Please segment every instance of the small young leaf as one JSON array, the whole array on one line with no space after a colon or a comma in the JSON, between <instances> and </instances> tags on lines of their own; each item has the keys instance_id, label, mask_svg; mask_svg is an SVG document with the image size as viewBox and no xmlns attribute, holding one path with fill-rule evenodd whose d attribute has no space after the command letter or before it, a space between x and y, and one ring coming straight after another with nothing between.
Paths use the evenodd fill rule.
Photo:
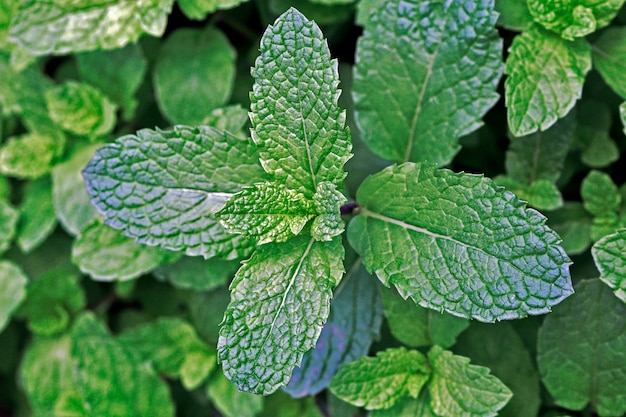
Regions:
<instances>
[{"instance_id":1,"label":"small young leaf","mask_svg":"<svg viewBox=\"0 0 626 417\"><path fill-rule=\"evenodd\" d=\"M52 169L53 161L58 154L62 153L63 143L52 137L36 133L28 133L21 136L10 138L0 149L0 173L23 179L30 179L37 178L49 173Z\"/></svg>"},{"instance_id":2,"label":"small young leaf","mask_svg":"<svg viewBox=\"0 0 626 417\"><path fill-rule=\"evenodd\" d=\"M17 244L23 252L28 253L41 244L54 230L57 223L57 219L54 207L52 195L52 186L49 176L26 184L24 191L24 197L19 208L20 212L17 234Z\"/></svg>"},{"instance_id":3,"label":"small young leaf","mask_svg":"<svg viewBox=\"0 0 626 417\"><path fill-rule=\"evenodd\" d=\"M443 165L449 163L459 149L458 138L478 128L484 113L496 103L498 96L495 91L503 70L502 59L502 43L495 28L496 17L493 0L451 1L395 1L381 2L380 9L370 14L357 47L354 88L357 121L365 141L375 153L385 159L399 162L414 161L428 161Z\"/></svg>"},{"instance_id":4,"label":"small young leaf","mask_svg":"<svg viewBox=\"0 0 626 417\"><path fill-rule=\"evenodd\" d=\"M576 101L581 96L583 83L587 73L591 68L591 47L583 40L568 42L546 31L535 25L515 38L509 52L505 72L508 76L505 83L505 94L509 127L514 136L524 136L538 131L544 131L554 124L558 119L563 117L573 108Z\"/></svg>"},{"instance_id":5,"label":"small young leaf","mask_svg":"<svg viewBox=\"0 0 626 417\"><path fill-rule=\"evenodd\" d=\"M383 311L376 280L368 274L359 260L346 275L343 279L343 283L335 293L331 303L330 315L323 328L315 348L304 355L300 366L294 369L291 380L284 390L297 399L309 395L314 395L326 388L341 365L358 359L367 354L374 338L378 336L381 323Z\"/></svg>"},{"instance_id":6,"label":"small young leaf","mask_svg":"<svg viewBox=\"0 0 626 417\"><path fill-rule=\"evenodd\" d=\"M15 236L16 232L19 215L19 212L6 202L0 200L0 254L4 253L9 247Z\"/></svg>"},{"instance_id":7,"label":"small young leaf","mask_svg":"<svg viewBox=\"0 0 626 417\"><path fill-rule=\"evenodd\" d=\"M626 28L622 27L611 27L604 31L592 45L593 61L594 68L598 70L607 84L618 94L624 99L626 99L626 82L623 75L626 71Z\"/></svg>"},{"instance_id":8,"label":"small young leaf","mask_svg":"<svg viewBox=\"0 0 626 417\"><path fill-rule=\"evenodd\" d=\"M351 157L350 131L345 127L345 112L337 106L339 80L336 60L331 60L327 44L318 26L304 17L300 12L291 8L277 19L273 26L269 26L261 40L261 52L252 71L255 82L250 96L251 106L252 137L258 146L263 168L279 182L309 198L313 196L322 182L330 182L340 189L345 175L343 165Z\"/></svg>"},{"instance_id":9,"label":"small young leaf","mask_svg":"<svg viewBox=\"0 0 626 417\"><path fill-rule=\"evenodd\" d=\"M512 194L494 185L492 181L481 176L436 169L434 165L406 163L402 165L389 167L365 180L357 192L357 200L361 206L360 215L353 218L348 230L349 241L363 258L365 266L387 286L393 284L404 298L410 297L421 306L487 322L549 312L551 307L572 293L569 269L570 260L559 245L560 238L545 225L545 218L536 211L529 209Z\"/></svg>"},{"instance_id":10,"label":"small young leaf","mask_svg":"<svg viewBox=\"0 0 626 417\"><path fill-rule=\"evenodd\" d=\"M178 4L185 15L191 19L198 20L203 20L207 14L211 13L217 10L221 10L233 8L242 3L243 3L249 0L178 0Z\"/></svg>"},{"instance_id":11,"label":"small young leaf","mask_svg":"<svg viewBox=\"0 0 626 417\"><path fill-rule=\"evenodd\" d=\"M496 416L498 411L508 402L512 395L511 391L497 378L489 374L489 369L475 365L471 365L469 359L444 350L438 346L434 346L427 355L433 369L431 381L427 384L431 398L431 405L435 414L441 417L489 417Z\"/></svg>"},{"instance_id":12,"label":"small young leaf","mask_svg":"<svg viewBox=\"0 0 626 417\"><path fill-rule=\"evenodd\" d=\"M626 384L626 332L624 324L626 313L626 305L613 295L609 287L596 279L582 281L575 287L576 293L545 319L539 333L538 348L538 363L544 384L558 405L574 410L581 410L590 402L594 410L601 416L618 416L626 412L626 392L623 388Z\"/></svg>"},{"instance_id":13,"label":"small young leaf","mask_svg":"<svg viewBox=\"0 0 626 417\"><path fill-rule=\"evenodd\" d=\"M203 30L186 28L177 30L168 37L160 51L154 74L154 85L157 102L164 115L174 124L198 125L214 109L226 103L231 94L235 72L235 51L224 34L216 28L210 26Z\"/></svg>"},{"instance_id":14,"label":"small young leaf","mask_svg":"<svg viewBox=\"0 0 626 417\"><path fill-rule=\"evenodd\" d=\"M581 186L581 195L585 209L594 216L599 216L609 212L618 212L621 202L621 197L617 187L609 175L599 171L592 170L584 179Z\"/></svg>"},{"instance_id":15,"label":"small young leaf","mask_svg":"<svg viewBox=\"0 0 626 417\"><path fill-rule=\"evenodd\" d=\"M594 244L592 248L592 254L596 265L601 274L600 279L612 288L617 297L626 303L626 229L619 229L616 233L606 236Z\"/></svg>"},{"instance_id":16,"label":"small young leaf","mask_svg":"<svg viewBox=\"0 0 626 417\"><path fill-rule=\"evenodd\" d=\"M569 40L585 36L606 25L614 18L624 2L624 0L605 0L607 1L589 0L552 1L538 0L527 0L529 9L535 21L540 23L545 27L557 33L563 38Z\"/></svg>"},{"instance_id":17,"label":"small young leaf","mask_svg":"<svg viewBox=\"0 0 626 417\"><path fill-rule=\"evenodd\" d=\"M239 105L232 105L230 106L222 107L215 109L203 119L201 125L205 125L210 126L222 131L227 131L236 134L242 131L249 120L248 117L248 111ZM241 137L246 137L243 133Z\"/></svg>"},{"instance_id":18,"label":"small young leaf","mask_svg":"<svg viewBox=\"0 0 626 417\"><path fill-rule=\"evenodd\" d=\"M222 373L218 372L213 375L207 386L207 395L218 410L226 417L254 417L263 409L264 397L244 392L239 391L233 383L224 377Z\"/></svg>"},{"instance_id":19,"label":"small young leaf","mask_svg":"<svg viewBox=\"0 0 626 417\"><path fill-rule=\"evenodd\" d=\"M396 348L378 352L376 357L362 357L357 361L344 365L331 381L330 390L338 397L352 404L372 410L391 407L402 398L406 396L417 398L422 388L429 378L431 373L431 369L425 356L418 351L401 348Z\"/></svg>"},{"instance_id":20,"label":"small young leaf","mask_svg":"<svg viewBox=\"0 0 626 417\"><path fill-rule=\"evenodd\" d=\"M120 2L80 0L47 2L35 0L26 0L20 2L14 14L11 24L9 35L11 41L26 49L30 54L39 56L53 54L60 55L72 52L87 51L98 49L114 49L136 41L142 33L147 33L153 36L161 36L165 29L168 15L172 8L174 0L152 0L137 2Z\"/></svg>"},{"instance_id":21,"label":"small young leaf","mask_svg":"<svg viewBox=\"0 0 626 417\"><path fill-rule=\"evenodd\" d=\"M26 287L28 280L21 268L17 265L10 261L4 260L0 260L0 332L4 329L14 312L22 302L26 294Z\"/></svg>"},{"instance_id":22,"label":"small young leaf","mask_svg":"<svg viewBox=\"0 0 626 417\"><path fill-rule=\"evenodd\" d=\"M282 243L271 243L258 247L250 259L244 263L237 273L231 285L231 301L224 315L218 343L218 357L226 376L242 390L259 394L268 394L288 383L293 368L300 364L304 353L314 347L329 313L332 290L342 278L344 250L339 237L329 242L319 242L303 234Z\"/></svg>"},{"instance_id":23,"label":"small young leaf","mask_svg":"<svg viewBox=\"0 0 626 417\"><path fill-rule=\"evenodd\" d=\"M125 136L99 150L83 171L88 191L94 204L106 215L105 223L115 228L124 230L125 235L135 238L141 243L156 245L175 251L182 251L191 256L201 255L207 258L219 255L232 259L248 253L254 242L239 235L228 233L219 223L214 215L231 195L246 185L265 180L266 176L259 163L255 146L252 142L208 127L196 127L177 126L171 131L141 129L136 135Z\"/></svg>"},{"instance_id":24,"label":"small young leaf","mask_svg":"<svg viewBox=\"0 0 626 417\"><path fill-rule=\"evenodd\" d=\"M585 252L591 243L590 231L592 219L584 208L582 204L578 202L565 202L561 208L551 213L548 219L547 224L563 239L562 246L568 255L577 255Z\"/></svg>"}]
</instances>

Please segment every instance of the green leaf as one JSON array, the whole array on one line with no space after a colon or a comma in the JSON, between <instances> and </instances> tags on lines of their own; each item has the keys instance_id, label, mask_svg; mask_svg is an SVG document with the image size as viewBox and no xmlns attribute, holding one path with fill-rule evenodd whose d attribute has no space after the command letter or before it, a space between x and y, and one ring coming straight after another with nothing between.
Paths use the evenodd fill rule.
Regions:
<instances>
[{"instance_id":1,"label":"green leaf","mask_svg":"<svg viewBox=\"0 0 626 417\"><path fill-rule=\"evenodd\" d=\"M303 353L314 347L329 313L332 290L340 280L344 271L342 263L345 251L339 237L329 242L320 242L302 234L283 243L271 243L258 247L250 259L244 262L231 284L231 301L224 314L218 345L218 357L226 376L242 390L260 394L267 394L288 383L293 368L301 363Z\"/></svg>"},{"instance_id":2,"label":"green leaf","mask_svg":"<svg viewBox=\"0 0 626 417\"><path fill-rule=\"evenodd\" d=\"M344 23L348 24L354 10L353 4L338 4L328 4L331 1L339 2L343 0L268 0L268 7L274 15L282 14L290 8L296 8L299 12L308 17L308 19L315 22L320 25L327 25ZM325 1L327 4L321 4Z\"/></svg>"},{"instance_id":3,"label":"green leaf","mask_svg":"<svg viewBox=\"0 0 626 417\"><path fill-rule=\"evenodd\" d=\"M156 245L175 251L182 251L191 256L202 255L207 258L218 255L233 259L248 253L254 242L237 235L228 233L219 223L214 215L231 195L246 185L263 181L266 177L259 163L255 147L252 142L203 126L194 128L177 125L172 131L152 130L139 130L136 135L125 136L99 150L83 171L88 191L93 203L106 216L105 223L148 245Z\"/></svg>"},{"instance_id":4,"label":"green leaf","mask_svg":"<svg viewBox=\"0 0 626 417\"><path fill-rule=\"evenodd\" d=\"M19 216L19 212L9 204L1 200L0 201L0 254L4 253L9 247L15 235Z\"/></svg>"},{"instance_id":5,"label":"green leaf","mask_svg":"<svg viewBox=\"0 0 626 417\"><path fill-rule=\"evenodd\" d=\"M601 34L592 45L593 61L594 68L601 74L605 82L618 94L624 99L626 99L626 82L622 76L626 71L626 28L622 27L611 27L601 33Z\"/></svg>"},{"instance_id":6,"label":"green leaf","mask_svg":"<svg viewBox=\"0 0 626 417\"><path fill-rule=\"evenodd\" d=\"M529 9L535 21L558 34L563 38L569 40L585 36L604 26L608 25L620 9L625 0L609 0L605 1L589 0L554 1L536 0L527 0Z\"/></svg>"},{"instance_id":7,"label":"green leaf","mask_svg":"<svg viewBox=\"0 0 626 417\"><path fill-rule=\"evenodd\" d=\"M524 317L529 314L544 314L572 292L569 270L570 261L561 247L559 237L545 225L545 218L536 211L529 209L512 194L494 185L492 181L481 176L436 169L434 165L406 163L402 165L389 167L365 180L357 192L357 200L361 207L360 214L353 219L348 230L349 241L363 258L365 266L377 275L386 286L393 284L404 298L410 297L421 306L487 322Z\"/></svg>"},{"instance_id":8,"label":"green leaf","mask_svg":"<svg viewBox=\"0 0 626 417\"><path fill-rule=\"evenodd\" d=\"M300 400L295 400L283 392L279 391L268 397L265 396L264 407L261 413L257 414L258 417L324 417L316 403L315 397L307 397ZM333 416L354 417L354 416L346 414L330 414ZM332 407L329 403L329 408Z\"/></svg>"},{"instance_id":9,"label":"green leaf","mask_svg":"<svg viewBox=\"0 0 626 417\"><path fill-rule=\"evenodd\" d=\"M574 106L576 100L580 98L586 74L591 68L591 47L583 40L568 42L542 29L536 25L515 37L507 58L505 72L508 76L505 82L505 96L508 113L508 122L511 132L516 136L526 136L539 130L544 132L559 119L565 116Z\"/></svg>"},{"instance_id":10,"label":"green leaf","mask_svg":"<svg viewBox=\"0 0 626 417\"><path fill-rule=\"evenodd\" d=\"M191 19L198 20L203 20L207 14L211 13L217 10L221 10L233 8L240 4L249 1L247 0L178 0L178 4L185 15Z\"/></svg>"},{"instance_id":11,"label":"green leaf","mask_svg":"<svg viewBox=\"0 0 626 417\"><path fill-rule=\"evenodd\" d=\"M318 216L314 219L311 230L311 234L316 240L325 241L330 241L336 236L341 234L345 229L345 224L341 216L341 207L347 200L343 193L339 192L334 184L327 182L319 183L313 199Z\"/></svg>"},{"instance_id":12,"label":"green leaf","mask_svg":"<svg viewBox=\"0 0 626 417\"><path fill-rule=\"evenodd\" d=\"M23 199L19 208L20 212L17 234L17 243L21 250L26 253L30 252L41 244L54 230L57 224L57 220L52 197L52 185L49 177L30 182L25 186Z\"/></svg>"},{"instance_id":13,"label":"green leaf","mask_svg":"<svg viewBox=\"0 0 626 417\"><path fill-rule=\"evenodd\" d=\"M263 408L264 402L264 397L244 392L239 391L234 384L224 377L223 373L217 372L213 376L207 386L207 395L218 410L226 417L253 417L259 413Z\"/></svg>"},{"instance_id":14,"label":"green leaf","mask_svg":"<svg viewBox=\"0 0 626 417\"><path fill-rule=\"evenodd\" d=\"M154 273L157 277L167 281L175 287L183 289L192 289L196 291L210 291L223 285L231 279L234 275L239 266L239 260L223 260L218 258L204 259L200 257L193 257L183 256L177 261L171 264L164 265L155 270Z\"/></svg>"},{"instance_id":15,"label":"green leaf","mask_svg":"<svg viewBox=\"0 0 626 417\"><path fill-rule=\"evenodd\" d=\"M69 81L62 85L56 86L46 91L45 96L51 119L64 129L75 134L95 137L105 135L113 130L116 120L116 105L112 102L98 90L88 84Z\"/></svg>"},{"instance_id":16,"label":"green leaf","mask_svg":"<svg viewBox=\"0 0 626 417\"><path fill-rule=\"evenodd\" d=\"M619 229L616 233L606 236L594 244L592 248L592 253L594 261L600 273L600 279L613 289L616 296L626 303L626 229Z\"/></svg>"},{"instance_id":17,"label":"green leaf","mask_svg":"<svg viewBox=\"0 0 626 417\"><path fill-rule=\"evenodd\" d=\"M563 239L562 246L568 255L577 255L585 252L591 243L590 232L592 219L586 211L581 203L577 202L565 202L561 208L551 213L548 219L547 224Z\"/></svg>"},{"instance_id":18,"label":"green leaf","mask_svg":"<svg viewBox=\"0 0 626 417\"><path fill-rule=\"evenodd\" d=\"M52 137L32 132L19 136L10 138L0 149L0 173L23 179L31 179L40 177L50 172L52 169L53 162L56 156L62 153L63 149L63 143Z\"/></svg>"},{"instance_id":19,"label":"green leaf","mask_svg":"<svg viewBox=\"0 0 626 417\"><path fill-rule=\"evenodd\" d=\"M432 399L430 403L435 414L442 417L477 417L482 416L487 417L496 416L498 411L508 402L512 395L511 391L498 379L489 373L489 369L481 366L471 365L469 359L464 357L455 355L435 345L427 354L433 370L431 380L428 387Z\"/></svg>"},{"instance_id":20,"label":"green leaf","mask_svg":"<svg viewBox=\"0 0 626 417\"><path fill-rule=\"evenodd\" d=\"M5 260L0 260L0 332L5 328L14 312L19 306L25 298L28 279L20 267L12 262Z\"/></svg>"},{"instance_id":21,"label":"green leaf","mask_svg":"<svg viewBox=\"0 0 626 417\"><path fill-rule=\"evenodd\" d=\"M411 347L418 347L436 345L446 348L455 344L457 336L469 326L469 322L464 319L416 306L414 302L404 299L394 290L381 290L384 306L384 310L391 332L396 339L405 345Z\"/></svg>"},{"instance_id":22,"label":"green leaf","mask_svg":"<svg viewBox=\"0 0 626 417\"><path fill-rule=\"evenodd\" d=\"M82 272L91 276L96 281L124 281L134 279L154 269L176 254L158 248L139 244L132 239L124 236L122 232L96 221L83 229L72 245L72 262L79 267Z\"/></svg>"},{"instance_id":23,"label":"green leaf","mask_svg":"<svg viewBox=\"0 0 626 417\"><path fill-rule=\"evenodd\" d=\"M198 125L214 109L225 104L231 95L235 73L235 51L224 34L216 28L210 26L203 30L186 28L177 30L168 37L160 50L154 73L155 96L162 112L171 122L177 124Z\"/></svg>"},{"instance_id":24,"label":"green leaf","mask_svg":"<svg viewBox=\"0 0 626 417\"><path fill-rule=\"evenodd\" d=\"M626 412L626 393L623 388L626 384L626 332L623 319L626 315L626 305L613 295L609 287L596 279L583 281L577 284L575 295L565 302L545 319L539 333L538 348L538 363L544 384L558 405L574 410L582 410L589 403L600 416L618 416Z\"/></svg>"},{"instance_id":25,"label":"green leaf","mask_svg":"<svg viewBox=\"0 0 626 417\"><path fill-rule=\"evenodd\" d=\"M533 22L533 18L527 6L527 0L495 0L495 9L499 14L497 24L511 30L522 31L528 28Z\"/></svg>"},{"instance_id":26,"label":"green leaf","mask_svg":"<svg viewBox=\"0 0 626 417\"><path fill-rule=\"evenodd\" d=\"M344 365L332 380L329 389L338 397L352 404L369 409L389 408L405 396L416 398L424 385L430 377L431 369L425 356L416 350L407 350L401 347L378 352L376 357L362 357L357 361Z\"/></svg>"},{"instance_id":27,"label":"green leaf","mask_svg":"<svg viewBox=\"0 0 626 417\"><path fill-rule=\"evenodd\" d=\"M78 275L70 273L63 269L51 269L33 281L28 288L26 299L20 308L19 315L27 319L29 328L33 333L47 336L60 333L68 327L73 315L79 312L86 305L86 298L80 285Z\"/></svg>"},{"instance_id":28,"label":"green leaf","mask_svg":"<svg viewBox=\"0 0 626 417\"><path fill-rule=\"evenodd\" d=\"M164 32L167 21L167 16L171 10L174 0L152 0L137 2L122 2L107 0L94 2L90 0L69 0L49 2L43 2L35 0L25 0L20 2L12 20L9 35L9 40L23 47L32 55L61 55L73 52L101 49L115 49L134 42L144 33L160 37Z\"/></svg>"},{"instance_id":29,"label":"green leaf","mask_svg":"<svg viewBox=\"0 0 626 417\"><path fill-rule=\"evenodd\" d=\"M537 180L529 185L525 185L514 180L510 177L506 176L497 176L494 180L497 185L502 186L514 193L519 199L527 202L529 206L541 210L553 210L557 209L563 205L563 201L562 196L557 186L551 181L544 179Z\"/></svg>"},{"instance_id":30,"label":"green leaf","mask_svg":"<svg viewBox=\"0 0 626 417\"><path fill-rule=\"evenodd\" d=\"M156 370L169 376L181 378L183 385L189 390L196 388L206 379L216 366L216 354L215 349L206 344L200 339L191 325L179 318L163 318L156 321L125 332L118 337L118 341L127 348L135 351L146 361L150 361L155 366Z\"/></svg>"},{"instance_id":31,"label":"green leaf","mask_svg":"<svg viewBox=\"0 0 626 417\"><path fill-rule=\"evenodd\" d=\"M330 182L340 189L345 175L343 165L351 157L350 131L345 127L345 112L337 106L339 80L336 60L331 59L327 44L318 26L304 17L300 12L291 8L277 19L273 26L269 26L261 40L261 52L252 71L255 82L250 96L251 106L252 137L258 146L262 166L279 182L309 198L313 196L322 182Z\"/></svg>"},{"instance_id":32,"label":"green leaf","mask_svg":"<svg viewBox=\"0 0 626 417\"><path fill-rule=\"evenodd\" d=\"M537 417L541 403L540 392L539 375L535 367L533 358L525 347L522 340L510 324L506 322L495 324L485 324L474 322L460 337L454 349L455 353L471 358L472 363L489 368L494 376L500 379L512 391L513 396L506 406L499 411L498 416L503 417Z\"/></svg>"},{"instance_id":33,"label":"green leaf","mask_svg":"<svg viewBox=\"0 0 626 417\"><path fill-rule=\"evenodd\" d=\"M370 275L366 271L359 259L353 266L343 279L342 284L335 293L331 303L330 315L323 328L315 348L304 355L300 366L294 369L291 380L284 390L296 398L317 394L328 386L332 378L343 364L356 360L367 354L374 338L378 336L382 320L383 311L376 280Z\"/></svg>"},{"instance_id":34,"label":"green leaf","mask_svg":"<svg viewBox=\"0 0 626 417\"><path fill-rule=\"evenodd\" d=\"M134 113L138 103L134 96L142 82L147 69L147 62L139 46L132 44L128 44L124 48L112 50L100 50L78 54L76 56L77 67L82 79L98 89L123 109L125 119L130 119Z\"/></svg>"},{"instance_id":35,"label":"green leaf","mask_svg":"<svg viewBox=\"0 0 626 417\"><path fill-rule=\"evenodd\" d=\"M618 189L609 175L600 171L592 170L584 179L581 185L581 192L584 208L590 213L595 216L599 216L609 212L618 212L621 202L621 197Z\"/></svg>"},{"instance_id":36,"label":"green leaf","mask_svg":"<svg viewBox=\"0 0 626 417\"><path fill-rule=\"evenodd\" d=\"M443 165L450 162L459 149L458 138L475 130L482 124L481 118L497 101L496 87L502 74L502 43L495 28L496 16L493 0L481 1L405 1L396 0L381 3L381 8L370 14L357 47L354 88L357 121L365 142L375 153L385 159L399 162L414 161L427 161Z\"/></svg>"},{"instance_id":37,"label":"green leaf","mask_svg":"<svg viewBox=\"0 0 626 417\"><path fill-rule=\"evenodd\" d=\"M74 377L76 386L90 415L96 415L112 417L167 417L174 416L174 408L165 382L158 378L151 367L144 364L134 352L112 337L92 313L85 313L76 320L71 332L72 356L76 358L76 367Z\"/></svg>"},{"instance_id":38,"label":"green leaf","mask_svg":"<svg viewBox=\"0 0 626 417\"><path fill-rule=\"evenodd\" d=\"M230 106L222 107L215 109L207 116L203 120L201 124L210 126L222 131L228 131L232 133L237 134L243 130L248 121L248 111L239 105L232 105ZM247 137L242 132L242 137Z\"/></svg>"},{"instance_id":39,"label":"green leaf","mask_svg":"<svg viewBox=\"0 0 626 417\"><path fill-rule=\"evenodd\" d=\"M591 135L586 138L586 145L581 154L581 160L588 166L594 168L603 168L619 160L620 156L620 151L618 147L608 134L608 131L600 131L596 130L591 132Z\"/></svg>"},{"instance_id":40,"label":"green leaf","mask_svg":"<svg viewBox=\"0 0 626 417\"><path fill-rule=\"evenodd\" d=\"M432 409L430 396L425 391L424 395L417 398L405 397L399 400L392 408L375 410L370 413L370 417L441 417L436 415Z\"/></svg>"}]
</instances>

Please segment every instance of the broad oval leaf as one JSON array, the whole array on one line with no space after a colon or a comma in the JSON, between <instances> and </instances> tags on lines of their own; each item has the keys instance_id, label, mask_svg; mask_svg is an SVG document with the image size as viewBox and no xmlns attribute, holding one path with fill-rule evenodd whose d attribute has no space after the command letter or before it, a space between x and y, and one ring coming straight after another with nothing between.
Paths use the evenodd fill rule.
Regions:
<instances>
[{"instance_id":1,"label":"broad oval leaf","mask_svg":"<svg viewBox=\"0 0 626 417\"><path fill-rule=\"evenodd\" d=\"M481 176L436 169L434 165L408 163L390 167L364 181L357 193L357 200L361 207L360 215L353 219L348 230L349 242L363 257L365 266L387 286L394 285L404 298L410 297L421 306L449 312L454 315L490 322L524 317L530 314L543 314L573 292L569 271L570 260L559 245L561 239L545 225L545 217L534 210L525 208L525 204L489 180Z\"/></svg>"},{"instance_id":2,"label":"broad oval leaf","mask_svg":"<svg viewBox=\"0 0 626 417\"><path fill-rule=\"evenodd\" d=\"M143 243L177 251L184 250L187 255L208 257L222 255L232 259L248 253L253 241L227 232L215 217L215 213L222 208L226 200L243 186L265 179L265 174L259 164L255 147L250 141L203 126L194 128L177 125L172 131L142 129L135 135L125 136L99 150L83 171L88 191L95 206L106 216L105 223L115 228L124 230L125 235L132 237Z\"/></svg>"},{"instance_id":3,"label":"broad oval leaf","mask_svg":"<svg viewBox=\"0 0 626 417\"><path fill-rule=\"evenodd\" d=\"M250 119L252 123L252 137L258 146L262 165L266 171L288 187L310 198L316 193L318 184L330 181L340 190L345 176L343 165L351 157L350 133L345 126L346 114L337 104L339 91L337 87L339 83L337 61L331 59L328 47L320 29L314 22L309 21L295 9L291 8L277 19L275 23L266 30L261 41L261 52L252 71L255 82L251 94Z\"/></svg>"},{"instance_id":4,"label":"broad oval leaf","mask_svg":"<svg viewBox=\"0 0 626 417\"><path fill-rule=\"evenodd\" d=\"M596 265L600 272L600 279L613 289L616 296L621 300L626 303L626 229L621 229L613 234L606 236L594 244L592 248L592 254Z\"/></svg>"},{"instance_id":5,"label":"broad oval leaf","mask_svg":"<svg viewBox=\"0 0 626 417\"><path fill-rule=\"evenodd\" d=\"M358 44L355 69L354 92L357 121L366 143L378 155L386 159L399 162L414 161L430 161L442 165L450 162L459 149L458 138L476 129L482 124L481 117L497 102L496 88L503 71L502 58L502 43L495 28L497 17L493 0L443 1L394 0L382 3L380 10L371 13Z\"/></svg>"},{"instance_id":6,"label":"broad oval leaf","mask_svg":"<svg viewBox=\"0 0 626 417\"><path fill-rule=\"evenodd\" d=\"M225 312L218 342L218 357L226 376L242 390L259 394L268 394L288 383L294 367L300 364L304 353L314 347L329 313L332 290L342 278L344 250L340 237L328 242L320 242L305 234L280 243L273 242L258 247L250 259L244 262L231 284L231 301Z\"/></svg>"}]
</instances>

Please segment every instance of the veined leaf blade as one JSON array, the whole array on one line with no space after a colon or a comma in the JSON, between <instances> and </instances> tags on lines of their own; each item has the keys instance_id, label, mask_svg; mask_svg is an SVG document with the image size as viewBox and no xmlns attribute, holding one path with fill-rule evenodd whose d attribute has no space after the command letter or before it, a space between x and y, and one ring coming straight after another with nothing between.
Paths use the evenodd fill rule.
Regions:
<instances>
[{"instance_id":1,"label":"veined leaf blade","mask_svg":"<svg viewBox=\"0 0 626 417\"><path fill-rule=\"evenodd\" d=\"M612 234L605 236L593 245L592 250L594 261L600 273L600 279L613 289L616 296L621 300L626 303L626 229L621 229Z\"/></svg>"}]
</instances>

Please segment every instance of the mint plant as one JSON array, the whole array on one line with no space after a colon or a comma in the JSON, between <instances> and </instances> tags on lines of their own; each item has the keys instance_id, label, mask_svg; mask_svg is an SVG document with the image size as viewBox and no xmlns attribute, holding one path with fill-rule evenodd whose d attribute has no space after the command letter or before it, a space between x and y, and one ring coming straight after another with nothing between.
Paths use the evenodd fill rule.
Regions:
<instances>
[{"instance_id":1,"label":"mint plant","mask_svg":"<svg viewBox=\"0 0 626 417\"><path fill-rule=\"evenodd\" d=\"M626 141L624 1L541 1L325 0L250 2L244 0L117 2L0 0L0 155L0 351L0 379L7 387L0 396L0 415L67 416L398 416L618 416L626 414L624 351L626 178L621 169Z\"/></svg>"}]
</instances>

